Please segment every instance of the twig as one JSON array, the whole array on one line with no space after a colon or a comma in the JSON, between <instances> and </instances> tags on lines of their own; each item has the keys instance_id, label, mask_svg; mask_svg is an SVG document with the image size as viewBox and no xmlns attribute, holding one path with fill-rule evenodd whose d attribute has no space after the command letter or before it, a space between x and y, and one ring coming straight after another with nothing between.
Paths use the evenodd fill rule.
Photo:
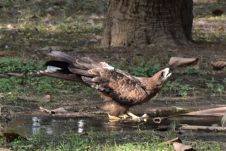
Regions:
<instances>
[{"instance_id":1,"label":"twig","mask_svg":"<svg viewBox=\"0 0 226 151\"><path fill-rule=\"evenodd\" d=\"M189 130L200 131L198 130L203 131L213 131L222 132L226 132L226 127L214 126L204 126L190 125L184 124L178 129L183 130Z\"/></svg>"},{"instance_id":2,"label":"twig","mask_svg":"<svg viewBox=\"0 0 226 151\"><path fill-rule=\"evenodd\" d=\"M12 76L15 77L23 77L26 75L22 73L0 73L0 78L7 78Z\"/></svg>"},{"instance_id":3,"label":"twig","mask_svg":"<svg viewBox=\"0 0 226 151\"><path fill-rule=\"evenodd\" d=\"M21 77L30 76L43 76L43 73L38 73L40 72L35 73L37 72L31 73L33 72L29 73L18 73L10 72L8 73L0 73L0 78L16 77L23 78Z\"/></svg>"},{"instance_id":4,"label":"twig","mask_svg":"<svg viewBox=\"0 0 226 151\"><path fill-rule=\"evenodd\" d=\"M195 111L187 113L184 115L197 116L213 116L220 117L224 115L226 110L226 106L221 106L223 107L218 107L214 108L204 109L199 111Z\"/></svg>"},{"instance_id":5,"label":"twig","mask_svg":"<svg viewBox=\"0 0 226 151\"><path fill-rule=\"evenodd\" d=\"M6 74L2 74L1 72L0 77L1 78L5 78L10 77Z\"/></svg>"}]
</instances>

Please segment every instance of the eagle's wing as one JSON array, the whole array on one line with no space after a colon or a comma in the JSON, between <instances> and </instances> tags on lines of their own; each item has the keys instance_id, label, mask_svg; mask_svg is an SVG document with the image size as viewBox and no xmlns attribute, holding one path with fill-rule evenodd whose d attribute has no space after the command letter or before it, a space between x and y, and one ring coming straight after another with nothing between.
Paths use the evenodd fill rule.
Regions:
<instances>
[{"instance_id":1,"label":"eagle's wing","mask_svg":"<svg viewBox=\"0 0 226 151\"><path fill-rule=\"evenodd\" d=\"M47 70L42 74L49 76L51 76L64 79L75 80L82 82L96 89L104 95L110 97L115 101L122 104L131 105L140 103L144 101L147 97L147 93L144 86L143 86L141 80L121 70L116 69L105 62L97 62L87 57L83 57L81 58L77 57L73 57L63 52L52 51L44 54L54 59L46 62Z\"/></svg>"},{"instance_id":2,"label":"eagle's wing","mask_svg":"<svg viewBox=\"0 0 226 151\"><path fill-rule=\"evenodd\" d=\"M81 79L87 84L96 89L102 93L106 96L110 97L115 101L122 104L131 105L135 104L140 103L147 97L147 94L144 87L140 81L136 78L121 70L116 69L105 62L95 63L92 62L91 64L82 62L81 60L76 60L73 67L69 67L69 70L73 73L81 75Z\"/></svg>"}]
</instances>

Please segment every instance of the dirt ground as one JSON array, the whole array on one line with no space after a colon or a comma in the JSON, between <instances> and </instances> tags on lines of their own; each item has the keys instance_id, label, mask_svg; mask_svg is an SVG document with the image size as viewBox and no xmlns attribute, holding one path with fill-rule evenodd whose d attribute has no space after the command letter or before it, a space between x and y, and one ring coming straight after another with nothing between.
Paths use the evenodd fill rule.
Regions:
<instances>
[{"instance_id":1,"label":"dirt ground","mask_svg":"<svg viewBox=\"0 0 226 151\"><path fill-rule=\"evenodd\" d=\"M106 10L103 0L95 1L92 4L86 3L81 6L75 1L60 1L42 1L38 0L30 1L19 0L17 1L4 1L0 2L0 59L18 58L24 61L32 60L38 63L43 62L48 59L38 55L37 50L46 47L50 47L55 50L64 51L72 55L84 56L88 56L97 60L105 61L117 68L128 71L134 74L141 74L147 76L147 71L152 70L161 69L167 67L170 57L195 57L199 58L198 64L193 67L174 69L169 80L159 93L147 103L133 107L131 111L138 115L142 115L146 113L153 117L159 116L166 117L172 117L177 114L204 109L225 106L226 104L226 70L214 71L210 64L213 61L226 61L226 3L219 3L214 0L210 1L202 0L194 1L193 42L186 44L188 45L163 47L158 44L154 44L144 47L118 48L104 49L100 48L100 42L103 28L104 13ZM0 120L5 120L10 113L10 118L19 117L25 116L23 115L48 117L49 119L56 118L89 118L102 121L104 125L108 119L107 114L98 108L104 103L95 90L88 88L77 83L53 81L43 79L33 80L29 79L25 82L19 78L19 89L3 91L3 85L7 85L7 78L0 78L2 85L0 82L0 102L1 116ZM222 148L225 148L225 135L221 133L179 133L178 134L185 140L198 141L196 140L222 142ZM55 91L47 92L32 92L37 89L27 89L25 84L32 85L32 81L43 88L47 81L49 87ZM40 110L40 107L51 110L62 107L67 111L62 113L51 115ZM222 9L224 12L222 16L213 16L212 11L216 9ZM216 123L210 124L220 124L220 117L213 117ZM121 126L119 126L118 134L121 136ZM6 112L2 112L5 107L7 108ZM60 84L56 89L52 87ZM22 123L14 123L15 126ZM121 142L121 137L119 137L118 141ZM73 124L77 124L76 120Z\"/></svg>"}]
</instances>

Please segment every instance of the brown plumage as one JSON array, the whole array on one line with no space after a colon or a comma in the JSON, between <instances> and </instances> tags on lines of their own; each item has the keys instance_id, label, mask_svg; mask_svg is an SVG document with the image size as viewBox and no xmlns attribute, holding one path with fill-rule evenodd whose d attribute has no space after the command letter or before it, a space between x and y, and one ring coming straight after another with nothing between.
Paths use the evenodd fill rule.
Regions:
<instances>
[{"instance_id":1,"label":"brown plumage","mask_svg":"<svg viewBox=\"0 0 226 151\"><path fill-rule=\"evenodd\" d=\"M75 81L79 81L99 91L101 95L107 103L101 108L111 115L115 116L119 116L127 113L130 107L136 105L141 104L151 99L160 89L164 83L171 74L169 71L169 68L165 68L165 69L158 72L151 77L138 77L132 76L126 72L118 69L116 69L105 62L96 62L89 58L84 57L84 58L73 57L66 54L62 52L56 51L52 51L48 52L44 54L51 57L54 58L46 63L47 67L47 70L38 72L43 75L64 79Z\"/></svg>"}]
</instances>

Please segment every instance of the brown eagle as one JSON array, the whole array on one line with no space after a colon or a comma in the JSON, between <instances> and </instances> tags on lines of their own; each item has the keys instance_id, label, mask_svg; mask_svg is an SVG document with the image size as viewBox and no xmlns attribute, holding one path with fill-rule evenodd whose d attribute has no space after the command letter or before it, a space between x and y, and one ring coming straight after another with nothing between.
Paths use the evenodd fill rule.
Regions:
<instances>
[{"instance_id":1,"label":"brown eagle","mask_svg":"<svg viewBox=\"0 0 226 151\"><path fill-rule=\"evenodd\" d=\"M47 69L44 71L39 71L38 73L45 76L50 76L52 77L81 82L86 85L95 89L100 92L101 96L105 99L106 103L101 108L108 113L110 119L119 119L123 117L132 117L133 120L139 120L145 116L139 117L129 112L129 108L136 105L146 102L156 95L163 85L167 79L171 76L170 69L166 68L156 73L151 77L135 77L124 71L116 69L105 62L97 62L87 57L77 57L72 56L60 51L50 51L43 53L52 58L52 60L46 62Z\"/></svg>"}]
</instances>

